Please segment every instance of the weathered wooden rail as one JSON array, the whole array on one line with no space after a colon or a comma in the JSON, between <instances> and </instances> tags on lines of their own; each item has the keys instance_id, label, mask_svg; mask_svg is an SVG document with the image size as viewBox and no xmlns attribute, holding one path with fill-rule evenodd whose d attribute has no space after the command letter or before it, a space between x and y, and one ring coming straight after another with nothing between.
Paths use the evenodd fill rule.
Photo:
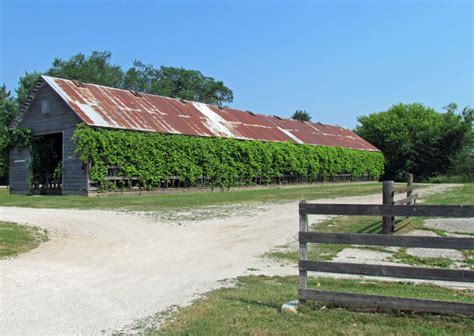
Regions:
<instances>
[{"instance_id":1,"label":"weathered wooden rail","mask_svg":"<svg viewBox=\"0 0 474 336\"><path fill-rule=\"evenodd\" d=\"M318 204L309 204L303 201L299 205L299 298L300 304L304 304L307 300L314 300L341 305L366 306L418 311L447 314L459 314L474 316L474 304L455 302L350 293L316 290L307 288L307 281L308 271L397 278L465 282L474 283L474 270L457 270L437 268L427 268L400 266L370 265L366 264L312 261L308 260L308 243L321 243L383 246L432 248L470 250L474 250L474 238L434 237L405 236L347 233L320 233L308 231L308 215L332 215L373 216L393 217L397 216L474 218L474 205L446 205L442 206L434 205L399 204L389 205Z\"/></svg>"}]
</instances>

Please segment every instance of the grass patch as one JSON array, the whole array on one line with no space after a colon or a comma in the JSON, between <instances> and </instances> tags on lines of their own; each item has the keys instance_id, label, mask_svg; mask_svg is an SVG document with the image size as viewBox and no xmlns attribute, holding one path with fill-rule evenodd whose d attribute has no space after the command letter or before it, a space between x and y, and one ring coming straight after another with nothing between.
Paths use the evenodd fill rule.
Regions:
<instances>
[{"instance_id":1,"label":"grass patch","mask_svg":"<svg viewBox=\"0 0 474 336\"><path fill-rule=\"evenodd\" d=\"M463 261L470 267L468 268L474 269L474 250L463 250L462 252L464 256L465 260Z\"/></svg>"},{"instance_id":2,"label":"grass patch","mask_svg":"<svg viewBox=\"0 0 474 336\"><path fill-rule=\"evenodd\" d=\"M216 205L232 204L250 202L270 202L291 201L304 199L313 200L345 196L367 195L381 192L381 183L372 183L317 184L291 187L274 187L266 189L252 190L204 192L193 192L185 193L145 195L141 196L135 195L122 195L103 197L66 196L40 196L12 195L5 189L0 189L0 206L11 206L41 208L68 208L91 209L119 209L139 211L145 211L162 209L193 208Z\"/></svg>"},{"instance_id":3,"label":"grass patch","mask_svg":"<svg viewBox=\"0 0 474 336\"><path fill-rule=\"evenodd\" d=\"M439 258L441 257L434 258L430 258L413 256L407 253L407 248L401 248L395 252L392 258L392 261L397 262L403 263L415 266L423 266L438 267L447 268L453 264L452 260L445 258Z\"/></svg>"},{"instance_id":4,"label":"grass patch","mask_svg":"<svg viewBox=\"0 0 474 336\"><path fill-rule=\"evenodd\" d=\"M474 238L474 233L472 232L467 232L455 231L454 234L464 235L469 236L473 236Z\"/></svg>"},{"instance_id":5,"label":"grass patch","mask_svg":"<svg viewBox=\"0 0 474 336\"><path fill-rule=\"evenodd\" d=\"M445 192L433 194L426 197L423 204L451 205L474 205L474 183L469 183L464 185L461 187L457 187L449 190Z\"/></svg>"},{"instance_id":6,"label":"grass patch","mask_svg":"<svg viewBox=\"0 0 474 336\"><path fill-rule=\"evenodd\" d=\"M26 252L35 248L42 242L47 240L47 236L45 232L33 227L25 226L7 222L0 222L0 258L15 255Z\"/></svg>"},{"instance_id":7,"label":"grass patch","mask_svg":"<svg viewBox=\"0 0 474 336\"><path fill-rule=\"evenodd\" d=\"M430 231L435 233L437 235L441 237L447 237L449 236L447 232L441 229L435 228L428 228L422 227L421 229L426 231Z\"/></svg>"},{"instance_id":8,"label":"grass patch","mask_svg":"<svg viewBox=\"0 0 474 336\"><path fill-rule=\"evenodd\" d=\"M277 277L250 276L239 278L236 287L219 289L211 292L207 297L197 300L193 305L180 309L179 314L172 314L160 329L144 329L144 334L173 335L228 335L232 334L253 335L375 335L383 334L398 335L464 335L471 334L474 329L474 320L465 317L441 316L430 314L404 313L397 311L382 311L352 310L331 307L321 310L321 306L310 303L300 309L301 314L283 314L279 312L281 304L295 299L298 281L296 277ZM338 280L323 278L309 279L309 285L314 288L318 282L323 290L333 290L373 294L461 301L474 303L474 295L466 291L455 291L434 286L379 282L363 282L351 280Z\"/></svg>"},{"instance_id":9,"label":"grass patch","mask_svg":"<svg viewBox=\"0 0 474 336\"><path fill-rule=\"evenodd\" d=\"M471 177L471 179L467 176L453 175L447 176L449 175L439 175L441 176L432 177L427 179L428 184L429 183L470 183L474 182L474 181Z\"/></svg>"}]
</instances>

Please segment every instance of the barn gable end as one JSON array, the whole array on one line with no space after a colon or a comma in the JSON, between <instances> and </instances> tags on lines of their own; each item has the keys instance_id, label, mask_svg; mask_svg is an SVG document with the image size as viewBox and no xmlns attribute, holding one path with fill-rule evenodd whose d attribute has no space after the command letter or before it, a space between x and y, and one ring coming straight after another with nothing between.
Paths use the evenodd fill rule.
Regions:
<instances>
[{"instance_id":1,"label":"barn gable end","mask_svg":"<svg viewBox=\"0 0 474 336\"><path fill-rule=\"evenodd\" d=\"M47 83L39 82L35 92L30 101L20 115L14 122L16 127L21 128L30 128L34 136L62 133L63 144L62 159L63 168L62 189L62 194L70 194L87 193L87 173L82 163L75 153L75 146L71 139L76 126L83 121L81 120ZM29 179L31 159L29 151L21 148L14 148L10 154L9 181L11 193L30 193Z\"/></svg>"}]
</instances>

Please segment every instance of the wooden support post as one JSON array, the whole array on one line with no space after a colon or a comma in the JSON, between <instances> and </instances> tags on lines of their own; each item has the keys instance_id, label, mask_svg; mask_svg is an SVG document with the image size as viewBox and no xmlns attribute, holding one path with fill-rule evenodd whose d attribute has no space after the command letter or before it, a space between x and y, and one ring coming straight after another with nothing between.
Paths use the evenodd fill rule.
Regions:
<instances>
[{"instance_id":1,"label":"wooden support post","mask_svg":"<svg viewBox=\"0 0 474 336\"><path fill-rule=\"evenodd\" d=\"M394 187L394 182L392 181L384 181L383 184L383 205L392 205L394 201L394 195L393 191ZM392 234L393 232L394 227L393 226L394 218L390 216L384 216L383 219L383 234Z\"/></svg>"},{"instance_id":2,"label":"wooden support post","mask_svg":"<svg viewBox=\"0 0 474 336\"><path fill-rule=\"evenodd\" d=\"M409 173L407 177L407 187L412 189L407 191L407 198L409 198L413 193L413 174ZM409 201L408 204L410 204L414 203L413 201Z\"/></svg>"},{"instance_id":3,"label":"wooden support post","mask_svg":"<svg viewBox=\"0 0 474 336\"><path fill-rule=\"evenodd\" d=\"M409 173L407 175L407 188L411 188L412 189L408 189L407 194L407 199L409 200L407 203L407 205L414 204L415 202L414 200L410 200L410 197L413 193L413 174ZM406 219L410 218L408 217L410 216L406 216Z\"/></svg>"},{"instance_id":4,"label":"wooden support post","mask_svg":"<svg viewBox=\"0 0 474 336\"><path fill-rule=\"evenodd\" d=\"M302 261L306 261L308 258L308 251L307 242L303 242L299 241L299 259ZM308 214L300 214L299 219L299 232L308 232ZM299 289L302 290L307 289L307 271L300 269L299 272ZM304 304L307 300L299 299L299 304ZM303 199L300 203L307 203Z\"/></svg>"}]
</instances>

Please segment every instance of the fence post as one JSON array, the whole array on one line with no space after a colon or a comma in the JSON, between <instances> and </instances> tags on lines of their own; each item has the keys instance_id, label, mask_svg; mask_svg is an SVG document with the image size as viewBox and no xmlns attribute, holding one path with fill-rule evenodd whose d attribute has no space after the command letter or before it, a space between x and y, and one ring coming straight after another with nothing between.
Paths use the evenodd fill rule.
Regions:
<instances>
[{"instance_id":1,"label":"fence post","mask_svg":"<svg viewBox=\"0 0 474 336\"><path fill-rule=\"evenodd\" d=\"M308 215L304 214L299 214L299 232L308 232ZM299 260L308 260L308 254L307 243L299 241ZM299 269L299 289L301 290L307 288L307 271ZM299 304L305 304L307 300L299 299ZM299 203L301 204L307 201L303 200Z\"/></svg>"},{"instance_id":2,"label":"fence post","mask_svg":"<svg viewBox=\"0 0 474 336\"><path fill-rule=\"evenodd\" d=\"M413 188L413 174L409 173L407 176L407 187L409 188ZM407 191L407 198L411 197L413 193L413 189L411 189ZM409 201L408 204L412 204L414 203L413 201Z\"/></svg>"},{"instance_id":3,"label":"fence post","mask_svg":"<svg viewBox=\"0 0 474 336\"><path fill-rule=\"evenodd\" d=\"M394 190L394 182L392 181L383 181L383 205L393 205L394 197L393 188ZM383 234L392 234L393 232L393 226L394 218L390 216L384 216L383 219Z\"/></svg>"}]
</instances>

